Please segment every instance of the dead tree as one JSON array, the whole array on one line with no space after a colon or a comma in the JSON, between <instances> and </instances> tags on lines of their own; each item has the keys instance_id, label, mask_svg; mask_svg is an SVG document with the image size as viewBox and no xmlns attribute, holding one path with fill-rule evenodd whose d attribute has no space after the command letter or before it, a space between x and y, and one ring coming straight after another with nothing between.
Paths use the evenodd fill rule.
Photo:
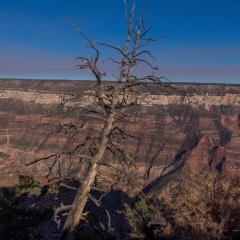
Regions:
<instances>
[{"instance_id":1,"label":"dead tree","mask_svg":"<svg viewBox=\"0 0 240 240\"><path fill-rule=\"evenodd\" d=\"M73 204L69 207L63 206L63 210L70 208L66 221L59 238L61 240L66 239L70 239L83 216L84 207L88 198L92 199L90 191L99 172L100 165L104 165L118 171L122 172L119 168L109 161L103 161L103 156L107 151L118 152L123 156L127 164L133 160L125 151L125 147L118 142L118 137L132 137L117 126L115 124L116 119L125 119L129 117L124 114L122 110L135 106L141 105L145 100L143 94L136 91L136 87L142 86L148 88L148 84L156 84L156 86L163 86L162 81L163 77L158 77L153 73L149 75L139 77L132 74L134 68L140 63L146 64L155 71L160 69L154 66L147 60L141 57L146 54L151 58L155 59L149 51L142 48L149 44L163 38L163 35L156 38L149 38L146 36L152 27L146 29L144 24L145 16L145 6L141 16L135 27L134 15L135 3L132 8L128 19L127 15L126 0L124 0L125 6L125 12L124 16L127 26L127 36L125 46L121 48L105 43L94 42L73 22L75 28L88 42L87 46L93 50L94 54L89 58L80 56L76 59L83 61L81 65L77 65L77 69L87 69L95 75L96 85L92 88L77 95L87 95L93 100L95 108L94 115L105 122L98 138L88 138L85 140L93 142L95 147L88 152L90 154L76 154L76 149L70 153L62 152L54 153L48 157L55 157L55 164L59 161L59 155L63 154L85 160L89 162L88 169L83 178L77 191ZM113 75L116 80L114 84L106 88L101 77L106 74L100 71L98 67L99 57L99 49L100 45L121 53L121 61L111 58L109 60L119 65L120 71L119 76ZM66 126L60 126L59 131L67 127L68 130L77 131L78 127L70 124ZM43 159L37 159L30 164L32 164ZM82 145L78 145L77 148L81 148Z\"/></svg>"}]
</instances>

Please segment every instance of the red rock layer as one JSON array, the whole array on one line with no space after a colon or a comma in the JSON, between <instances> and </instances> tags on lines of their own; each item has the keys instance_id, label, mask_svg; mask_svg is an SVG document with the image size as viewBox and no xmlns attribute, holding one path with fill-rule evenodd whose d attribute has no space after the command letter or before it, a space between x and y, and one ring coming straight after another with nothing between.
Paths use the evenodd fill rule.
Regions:
<instances>
[{"instance_id":1,"label":"red rock layer","mask_svg":"<svg viewBox=\"0 0 240 240\"><path fill-rule=\"evenodd\" d=\"M239 85L228 86L224 85L211 85L175 84L176 92L164 90L158 94L158 99L149 104L127 111L132 117L129 122L120 121L115 124L142 140L121 141L125 147L130 157L134 159L134 163L127 170L130 175L138 179L141 187L174 171L182 164L189 164L201 168L207 165L232 175L240 173L240 89ZM60 158L58 166L54 163L55 157L49 158L27 167L25 165L30 162L41 157L47 157L51 154L58 152L64 146L66 151L70 150L85 139L87 135L91 137L96 137L102 126L101 120L86 117L81 109L74 109L74 102L65 105L61 104L71 97L72 93L89 88L92 83L72 81L41 81L1 80L0 95L0 155L0 186L11 185L16 182L19 174L33 174L39 178L55 177L61 167L61 177L81 177L88 165L81 160L70 158L66 161ZM75 123L82 129L75 135L74 140L70 137L71 128L58 132L60 124ZM108 152L103 160L115 162L119 155L115 156ZM82 99L81 106L89 106L90 99ZM51 177L48 173L52 169ZM69 113L67 109L72 109Z\"/></svg>"}]
</instances>

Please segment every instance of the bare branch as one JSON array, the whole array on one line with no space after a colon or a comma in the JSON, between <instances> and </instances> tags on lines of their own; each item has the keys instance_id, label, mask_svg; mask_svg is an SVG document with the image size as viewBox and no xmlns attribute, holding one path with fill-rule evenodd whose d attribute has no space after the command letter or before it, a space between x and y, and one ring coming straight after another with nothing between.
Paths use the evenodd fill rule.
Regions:
<instances>
[{"instance_id":1,"label":"bare branch","mask_svg":"<svg viewBox=\"0 0 240 240\"><path fill-rule=\"evenodd\" d=\"M124 157L128 159L132 162L134 162L134 159L132 158L127 154L126 155L125 148L125 147L115 142L111 141L110 143L114 146L116 150L120 152ZM110 166L111 168L112 166L109 162Z\"/></svg>"},{"instance_id":2,"label":"bare branch","mask_svg":"<svg viewBox=\"0 0 240 240\"><path fill-rule=\"evenodd\" d=\"M30 163L26 164L26 166L29 166L42 160L46 160L55 156L57 156L57 154L53 154L49 155L49 156L37 159Z\"/></svg>"},{"instance_id":3,"label":"bare branch","mask_svg":"<svg viewBox=\"0 0 240 240\"><path fill-rule=\"evenodd\" d=\"M61 203L60 207L56 209L54 213L53 219L57 224L59 229L61 221L61 217L57 215L60 213L60 212L69 210L69 209L73 207L73 205L67 205L65 206Z\"/></svg>"},{"instance_id":4,"label":"bare branch","mask_svg":"<svg viewBox=\"0 0 240 240\"><path fill-rule=\"evenodd\" d=\"M96 48L92 42L92 40L86 35L84 33L78 26L75 22L69 19L68 20L75 26L75 30L76 30L81 33L82 36L86 39L87 39L92 48L94 49L96 53L96 57L94 62L95 66L97 62L99 57L99 52L97 48Z\"/></svg>"},{"instance_id":5,"label":"bare branch","mask_svg":"<svg viewBox=\"0 0 240 240\"><path fill-rule=\"evenodd\" d=\"M160 41L158 40L162 38L167 38L167 36L163 36L161 35L155 38L139 38L143 41L147 41L154 42Z\"/></svg>"},{"instance_id":6,"label":"bare branch","mask_svg":"<svg viewBox=\"0 0 240 240\"><path fill-rule=\"evenodd\" d=\"M147 76L145 76L140 78L136 78L132 79L132 82L137 82L147 80L151 81L155 83L159 83L163 84L162 83L161 79L165 79L165 78L164 76L158 77L151 75Z\"/></svg>"},{"instance_id":7,"label":"bare branch","mask_svg":"<svg viewBox=\"0 0 240 240\"><path fill-rule=\"evenodd\" d=\"M152 27L147 28L149 29L144 29L144 31L141 35L140 38L141 36L141 38L149 32L152 28Z\"/></svg>"},{"instance_id":8,"label":"bare branch","mask_svg":"<svg viewBox=\"0 0 240 240\"><path fill-rule=\"evenodd\" d=\"M109 61L111 61L115 63L119 64L123 65L121 64L128 65L129 67L130 63L125 62L121 62L114 60L112 57L103 61L104 62L108 60Z\"/></svg>"},{"instance_id":9,"label":"bare branch","mask_svg":"<svg viewBox=\"0 0 240 240\"><path fill-rule=\"evenodd\" d=\"M157 67L158 66L154 67L147 61L143 59L141 59L135 58L135 64L137 61L142 62L143 62L149 65L152 69L157 70L161 70Z\"/></svg>"},{"instance_id":10,"label":"bare branch","mask_svg":"<svg viewBox=\"0 0 240 240\"><path fill-rule=\"evenodd\" d=\"M132 22L134 18L135 5L135 1L132 7L131 12L129 18L129 22L127 19L127 9L126 0L124 0L124 18L127 24L127 26L132 25Z\"/></svg>"},{"instance_id":11,"label":"bare branch","mask_svg":"<svg viewBox=\"0 0 240 240\"><path fill-rule=\"evenodd\" d=\"M136 57L144 53L146 53L152 58L156 61L156 58L152 56L150 52L146 50L142 51L140 53L136 54Z\"/></svg>"},{"instance_id":12,"label":"bare branch","mask_svg":"<svg viewBox=\"0 0 240 240\"><path fill-rule=\"evenodd\" d=\"M109 210L119 213L121 213L121 211L111 208L107 207L102 205L101 201L98 200L89 193L87 193L88 198L98 207L103 208L106 210L106 209Z\"/></svg>"},{"instance_id":13,"label":"bare branch","mask_svg":"<svg viewBox=\"0 0 240 240\"><path fill-rule=\"evenodd\" d=\"M89 199L93 202L94 202L95 205L99 207L100 207L102 203L94 197L89 193L87 195Z\"/></svg>"},{"instance_id":14,"label":"bare branch","mask_svg":"<svg viewBox=\"0 0 240 240\"><path fill-rule=\"evenodd\" d=\"M128 137L135 138L133 139L141 140L141 139L135 136L128 133L127 133L119 127L117 126L115 126L112 130L111 134L116 134L116 131L118 131L118 133L122 136L124 137L122 138Z\"/></svg>"},{"instance_id":15,"label":"bare branch","mask_svg":"<svg viewBox=\"0 0 240 240\"><path fill-rule=\"evenodd\" d=\"M109 44L103 43L101 43L97 42L98 45L102 46L106 46L106 47L114 49L118 51L122 54L122 56L126 57L130 62L132 60L118 47L113 46Z\"/></svg>"},{"instance_id":16,"label":"bare branch","mask_svg":"<svg viewBox=\"0 0 240 240\"><path fill-rule=\"evenodd\" d=\"M106 192L100 196L99 200L100 202L102 198L107 195L107 192Z\"/></svg>"},{"instance_id":17,"label":"bare branch","mask_svg":"<svg viewBox=\"0 0 240 240\"><path fill-rule=\"evenodd\" d=\"M147 39L142 38L141 40L146 40L147 42L138 46L137 49L138 49L151 43L155 41L157 41L162 38L167 38L167 36L159 36L158 38L154 39L151 38Z\"/></svg>"},{"instance_id":18,"label":"bare branch","mask_svg":"<svg viewBox=\"0 0 240 240\"><path fill-rule=\"evenodd\" d=\"M82 158L90 160L92 160L92 157L85 155L71 155L74 157Z\"/></svg>"},{"instance_id":19,"label":"bare branch","mask_svg":"<svg viewBox=\"0 0 240 240\"><path fill-rule=\"evenodd\" d=\"M101 164L109 167L117 172L120 172L128 181L131 185L133 187L138 190L142 195L143 193L140 189L138 183L137 184L136 179L131 178L131 176L123 170L119 168L113 164L109 162L110 163L105 163ZM98 170L104 174L108 175L107 176L111 177L109 173L102 171Z\"/></svg>"},{"instance_id":20,"label":"bare branch","mask_svg":"<svg viewBox=\"0 0 240 240\"><path fill-rule=\"evenodd\" d=\"M87 117L97 118L102 120L105 121L106 121L106 118L103 118L103 117L91 114L81 114Z\"/></svg>"},{"instance_id":21,"label":"bare branch","mask_svg":"<svg viewBox=\"0 0 240 240\"><path fill-rule=\"evenodd\" d=\"M128 24L127 17L127 7L126 0L124 0L124 18L127 24Z\"/></svg>"},{"instance_id":22,"label":"bare branch","mask_svg":"<svg viewBox=\"0 0 240 240\"><path fill-rule=\"evenodd\" d=\"M104 210L106 211L108 218L108 228L107 233L109 233L113 231L113 230L111 226L111 217L107 209Z\"/></svg>"},{"instance_id":23,"label":"bare branch","mask_svg":"<svg viewBox=\"0 0 240 240\"><path fill-rule=\"evenodd\" d=\"M77 188L75 187L70 186L64 183L60 183L59 186L59 187L62 186L68 188L68 189L77 190Z\"/></svg>"},{"instance_id":24,"label":"bare branch","mask_svg":"<svg viewBox=\"0 0 240 240\"><path fill-rule=\"evenodd\" d=\"M144 6L142 13L141 20L140 18L141 29L144 29L144 32L146 32L146 29L144 24L144 20L146 16L146 12L145 14L146 10L146 6L147 7L148 0L146 0Z\"/></svg>"},{"instance_id":25,"label":"bare branch","mask_svg":"<svg viewBox=\"0 0 240 240\"><path fill-rule=\"evenodd\" d=\"M89 60L90 59L88 59L84 57L80 56L80 57L75 58L75 61L79 59L81 59L84 63L89 64L91 64Z\"/></svg>"},{"instance_id":26,"label":"bare branch","mask_svg":"<svg viewBox=\"0 0 240 240\"><path fill-rule=\"evenodd\" d=\"M55 221L58 216L57 214L62 211L64 211L68 210L72 207L74 206L72 205L65 205L61 204L60 207L55 210L54 215L54 219Z\"/></svg>"}]
</instances>

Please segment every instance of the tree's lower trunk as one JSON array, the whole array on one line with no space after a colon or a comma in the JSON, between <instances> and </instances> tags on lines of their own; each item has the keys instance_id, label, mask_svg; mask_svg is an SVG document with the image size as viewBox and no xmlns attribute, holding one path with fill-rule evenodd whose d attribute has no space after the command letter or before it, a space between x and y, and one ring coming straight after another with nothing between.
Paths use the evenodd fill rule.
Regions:
<instances>
[{"instance_id":1,"label":"tree's lower trunk","mask_svg":"<svg viewBox=\"0 0 240 240\"><path fill-rule=\"evenodd\" d=\"M98 146L98 150L96 154L91 160L91 162L87 172L85 175L85 177L77 191L74 202L73 201L73 206L70 210L66 221L60 236L58 240L70 240L76 228L77 227L82 216L83 210L85 205L88 198L88 193L90 192L92 184L94 183L96 175L97 175L99 167L99 164L98 164L102 157L105 152L108 143L109 137L112 127L114 120L114 110L113 112L109 114L107 118L106 123L101 134Z\"/></svg>"},{"instance_id":2,"label":"tree's lower trunk","mask_svg":"<svg viewBox=\"0 0 240 240\"><path fill-rule=\"evenodd\" d=\"M59 240L70 240L75 230L78 225L83 213L84 207L88 198L87 196L91 189L92 184L95 180L96 175L98 171L99 165L95 163L94 163L90 165L86 179L83 181L78 189L73 203L73 207L69 210L68 216L61 234L59 238Z\"/></svg>"}]
</instances>

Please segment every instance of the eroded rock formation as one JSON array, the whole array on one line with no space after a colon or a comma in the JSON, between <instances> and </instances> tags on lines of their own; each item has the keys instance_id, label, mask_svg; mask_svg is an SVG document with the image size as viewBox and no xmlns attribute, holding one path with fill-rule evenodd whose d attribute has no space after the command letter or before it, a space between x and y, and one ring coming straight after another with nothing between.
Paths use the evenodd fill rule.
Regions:
<instances>
[{"instance_id":1,"label":"eroded rock formation","mask_svg":"<svg viewBox=\"0 0 240 240\"><path fill-rule=\"evenodd\" d=\"M233 175L240 173L240 85L194 84L185 84L171 84L174 88L164 88L157 94L147 95L143 92L140 94L145 95L145 103L140 107L128 112L132 116L131 121L127 123L123 121L118 123L128 132L133 134L142 140L134 140L126 146L130 156L134 159L135 163L127 170L129 174L138 178L142 187L163 178L188 164L196 166L200 168L207 165L220 171ZM85 81L61 81L21 80L1 79L0 84L0 165L1 172L0 179L0 186L8 186L16 183L19 174L33 174L40 180L45 180L51 167L54 173L54 159L50 158L29 166L24 166L30 162L41 157L47 157L51 154L55 153L68 141L68 133L71 129L57 133L59 126L65 123L77 123L86 132L81 131L75 136L80 142L87 133L94 136L95 132L101 129L101 121L95 118L90 119L82 115L81 109L75 109L74 101L67 102L74 93L88 89L94 83ZM70 177L80 177L86 168L87 164L82 162L69 160L61 162L62 175ZM80 106L87 107L91 102L92 98L86 97L81 100ZM109 154L113 161L116 156ZM76 142L72 142L72 147L76 146ZM113 184L112 188L119 188ZM90 128L95 131L86 130ZM70 108L73 111L67 112Z\"/></svg>"}]
</instances>

